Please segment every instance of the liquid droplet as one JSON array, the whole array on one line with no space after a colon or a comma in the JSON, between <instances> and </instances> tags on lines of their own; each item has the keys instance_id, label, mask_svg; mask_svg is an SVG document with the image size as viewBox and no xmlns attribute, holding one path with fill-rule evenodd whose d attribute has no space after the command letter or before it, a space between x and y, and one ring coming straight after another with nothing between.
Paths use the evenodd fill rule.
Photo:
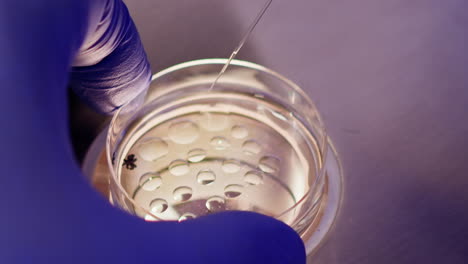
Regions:
<instances>
[{"instance_id":1,"label":"liquid droplet","mask_svg":"<svg viewBox=\"0 0 468 264\"><path fill-rule=\"evenodd\" d=\"M170 139L176 143L183 144L189 144L193 142L198 138L199 134L199 129L197 125L192 122L188 121L182 121L172 124L169 128L169 133L168 135Z\"/></svg>"},{"instance_id":2,"label":"liquid droplet","mask_svg":"<svg viewBox=\"0 0 468 264\"><path fill-rule=\"evenodd\" d=\"M225 160L222 165L222 170L226 173L232 174L237 172L239 171L241 167L239 162L235 160Z\"/></svg>"},{"instance_id":3,"label":"liquid droplet","mask_svg":"<svg viewBox=\"0 0 468 264\"><path fill-rule=\"evenodd\" d=\"M241 195L243 187L241 185L233 184L225 187L224 193L227 198L235 198Z\"/></svg>"},{"instance_id":4,"label":"liquid droplet","mask_svg":"<svg viewBox=\"0 0 468 264\"><path fill-rule=\"evenodd\" d=\"M206 185L210 184L215 181L216 177L215 173L210 170L203 170L198 173L197 178L198 183L203 184L201 185Z\"/></svg>"},{"instance_id":5,"label":"liquid droplet","mask_svg":"<svg viewBox=\"0 0 468 264\"><path fill-rule=\"evenodd\" d=\"M225 210L225 202L224 198L217 196L213 196L207 200L205 206L206 204L207 209L212 212L217 212Z\"/></svg>"},{"instance_id":6,"label":"liquid droplet","mask_svg":"<svg viewBox=\"0 0 468 264\"><path fill-rule=\"evenodd\" d=\"M219 114L207 112L203 112L205 113L202 113L203 117L200 121L200 125L205 129L209 131L221 131L227 128L229 123L229 121L227 115L223 114Z\"/></svg>"},{"instance_id":7,"label":"liquid droplet","mask_svg":"<svg viewBox=\"0 0 468 264\"><path fill-rule=\"evenodd\" d=\"M188 154L188 160L191 162L199 162L203 160L206 156L206 151L202 149L192 149Z\"/></svg>"},{"instance_id":8,"label":"liquid droplet","mask_svg":"<svg viewBox=\"0 0 468 264\"><path fill-rule=\"evenodd\" d=\"M275 173L279 171L279 164L280 162L278 158L270 156L266 156L262 158L261 157L259 164L260 169L265 172L268 173Z\"/></svg>"},{"instance_id":9,"label":"liquid droplet","mask_svg":"<svg viewBox=\"0 0 468 264\"><path fill-rule=\"evenodd\" d=\"M162 180L160 176L157 172L150 172L144 174L140 177L139 184L143 190L148 191L153 191L160 187L162 184Z\"/></svg>"},{"instance_id":10,"label":"liquid droplet","mask_svg":"<svg viewBox=\"0 0 468 264\"><path fill-rule=\"evenodd\" d=\"M141 142L138 148L138 153L140 157L147 161L155 161L160 158L164 156L169 152L168 145L164 140L157 138L151 138L145 140Z\"/></svg>"},{"instance_id":11,"label":"liquid droplet","mask_svg":"<svg viewBox=\"0 0 468 264\"><path fill-rule=\"evenodd\" d=\"M186 161L182 160L176 160L172 162L171 162L169 166L169 170L172 174L176 176L180 176L188 173L190 169L189 170L189 165Z\"/></svg>"},{"instance_id":12,"label":"liquid droplet","mask_svg":"<svg viewBox=\"0 0 468 264\"><path fill-rule=\"evenodd\" d=\"M260 172L256 171L248 171L244 176L244 181L249 184L252 185L257 185L263 183L263 177Z\"/></svg>"},{"instance_id":13,"label":"liquid droplet","mask_svg":"<svg viewBox=\"0 0 468 264\"><path fill-rule=\"evenodd\" d=\"M157 198L159 199L155 199L150 202L150 209L152 213L162 213L167 210L168 206L168 204L166 200Z\"/></svg>"},{"instance_id":14,"label":"liquid droplet","mask_svg":"<svg viewBox=\"0 0 468 264\"><path fill-rule=\"evenodd\" d=\"M252 140L249 140L245 142L244 143L242 146L243 152L247 155L255 155L261 152L261 148L260 146L256 141Z\"/></svg>"},{"instance_id":15,"label":"liquid droplet","mask_svg":"<svg viewBox=\"0 0 468 264\"><path fill-rule=\"evenodd\" d=\"M222 137L215 137L211 139L210 144L217 150L224 150L230 147L230 143L226 138Z\"/></svg>"},{"instance_id":16,"label":"liquid droplet","mask_svg":"<svg viewBox=\"0 0 468 264\"><path fill-rule=\"evenodd\" d=\"M183 186L175 189L173 193L174 199L175 200L181 202L183 202L189 200L192 196L192 189L189 187Z\"/></svg>"},{"instance_id":17,"label":"liquid droplet","mask_svg":"<svg viewBox=\"0 0 468 264\"><path fill-rule=\"evenodd\" d=\"M196 218L196 215L191 213L186 213L182 215L178 220L180 222L193 219Z\"/></svg>"},{"instance_id":18,"label":"liquid droplet","mask_svg":"<svg viewBox=\"0 0 468 264\"><path fill-rule=\"evenodd\" d=\"M248 136L248 131L245 127L236 125L237 126L233 126L231 132L232 137L239 139L242 139Z\"/></svg>"}]
</instances>

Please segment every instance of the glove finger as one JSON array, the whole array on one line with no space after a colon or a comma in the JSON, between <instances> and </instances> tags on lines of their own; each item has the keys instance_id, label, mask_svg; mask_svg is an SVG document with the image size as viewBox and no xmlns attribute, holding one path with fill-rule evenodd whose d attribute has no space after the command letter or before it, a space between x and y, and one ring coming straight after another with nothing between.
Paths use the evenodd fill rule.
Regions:
<instances>
[{"instance_id":1,"label":"glove finger","mask_svg":"<svg viewBox=\"0 0 468 264\"><path fill-rule=\"evenodd\" d=\"M189 250L199 263L305 263L306 259L304 244L298 234L290 227L282 222L272 218L255 213L242 211L234 211L215 214L182 223L183 228L179 229L180 241L189 234L194 237L193 241L189 245L185 245L183 250Z\"/></svg>"},{"instance_id":2,"label":"glove finger","mask_svg":"<svg viewBox=\"0 0 468 264\"><path fill-rule=\"evenodd\" d=\"M80 50L75 60L71 73L70 83L73 89L81 98L98 112L110 114L125 104L138 97L143 97L149 84L151 76L149 64L137 30L124 3L120 0L109 0L103 13L98 27L92 31L96 34L88 34L83 44L85 48Z\"/></svg>"}]
</instances>

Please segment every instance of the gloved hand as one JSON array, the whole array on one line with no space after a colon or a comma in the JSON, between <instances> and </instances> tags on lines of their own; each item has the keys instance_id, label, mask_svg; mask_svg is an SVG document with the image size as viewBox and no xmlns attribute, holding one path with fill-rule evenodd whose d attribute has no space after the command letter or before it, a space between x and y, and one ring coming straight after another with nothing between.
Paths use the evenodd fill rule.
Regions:
<instances>
[{"instance_id":1,"label":"gloved hand","mask_svg":"<svg viewBox=\"0 0 468 264\"><path fill-rule=\"evenodd\" d=\"M70 80L80 96L102 112L111 112L144 90L149 81L150 73L147 61L136 30L123 3L119 0L0 0L0 83L3 93L0 99L1 120L0 189L1 212L0 219L0 263L239 263L305 263L305 254L303 244L295 232L284 224L271 218L248 212L232 212L216 214L181 223L169 222L149 223L114 208L97 194L86 182L72 156L67 125L66 85ZM71 65L78 66L72 69L71 80L69 76Z\"/></svg>"}]
</instances>

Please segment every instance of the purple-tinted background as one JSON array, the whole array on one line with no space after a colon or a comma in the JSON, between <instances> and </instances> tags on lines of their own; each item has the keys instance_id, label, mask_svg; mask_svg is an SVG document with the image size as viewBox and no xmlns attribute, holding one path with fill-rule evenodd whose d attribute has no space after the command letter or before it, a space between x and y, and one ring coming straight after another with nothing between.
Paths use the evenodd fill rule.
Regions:
<instances>
[{"instance_id":1,"label":"purple-tinted background","mask_svg":"<svg viewBox=\"0 0 468 264\"><path fill-rule=\"evenodd\" d=\"M315 263L370 263L468 263L468 94L468 2L461 0L358 0L354 1L334 0L275 1L238 57L262 64L282 73L300 85L313 98L322 114L341 157L345 172L344 204L334 229L320 250L311 260ZM140 33L154 72L183 61L211 57L228 57L264 0L126 0Z\"/></svg>"}]
</instances>

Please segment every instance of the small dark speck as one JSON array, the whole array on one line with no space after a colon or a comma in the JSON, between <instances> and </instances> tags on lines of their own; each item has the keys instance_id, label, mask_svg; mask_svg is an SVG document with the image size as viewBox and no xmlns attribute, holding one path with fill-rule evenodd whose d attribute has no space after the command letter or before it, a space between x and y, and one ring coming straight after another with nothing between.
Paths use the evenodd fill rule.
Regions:
<instances>
[{"instance_id":1,"label":"small dark speck","mask_svg":"<svg viewBox=\"0 0 468 264\"><path fill-rule=\"evenodd\" d=\"M126 159L124 159L122 166L125 166L128 170L132 170L136 168L137 167L136 163L137 159L134 154L129 154Z\"/></svg>"}]
</instances>

